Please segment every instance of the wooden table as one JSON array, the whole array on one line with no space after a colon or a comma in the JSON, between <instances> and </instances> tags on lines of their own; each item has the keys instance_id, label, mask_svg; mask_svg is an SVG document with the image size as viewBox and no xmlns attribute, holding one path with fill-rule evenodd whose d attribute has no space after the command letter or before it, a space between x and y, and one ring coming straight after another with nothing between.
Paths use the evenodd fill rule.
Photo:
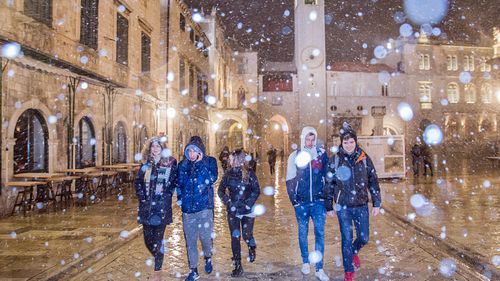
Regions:
<instances>
[{"instance_id":1,"label":"wooden table","mask_svg":"<svg viewBox=\"0 0 500 281\"><path fill-rule=\"evenodd\" d=\"M125 168L128 166L124 164L115 164L113 165L102 165L96 166L96 168L103 169L118 169Z\"/></svg>"},{"instance_id":2,"label":"wooden table","mask_svg":"<svg viewBox=\"0 0 500 281\"><path fill-rule=\"evenodd\" d=\"M57 172L64 173L72 174L85 173L91 172L98 171L98 169L94 167L87 167L89 168L73 169L64 169L60 171Z\"/></svg>"},{"instance_id":3,"label":"wooden table","mask_svg":"<svg viewBox=\"0 0 500 281\"><path fill-rule=\"evenodd\" d=\"M59 196L59 202L62 206L63 203L65 207L68 207L70 202L73 202L73 197L72 188L74 181L81 178L81 176L55 176L47 179L51 187L50 187L53 192L55 187L54 203L56 204L58 202L57 199Z\"/></svg>"},{"instance_id":4,"label":"wooden table","mask_svg":"<svg viewBox=\"0 0 500 281\"><path fill-rule=\"evenodd\" d=\"M497 163L500 162L500 157L487 157L487 159L493 161L494 168L495 167L497 167Z\"/></svg>"},{"instance_id":5,"label":"wooden table","mask_svg":"<svg viewBox=\"0 0 500 281\"><path fill-rule=\"evenodd\" d=\"M14 214L16 207L20 207L23 211L23 215L27 214L26 213L26 206L30 209L34 201L33 198L33 191L34 187L37 187L42 185L46 185L48 183L41 181L14 181L6 183L6 187L10 187L21 188L18 192L16 197L14 206L11 214ZM21 202L17 201L21 195ZM29 199L28 197L29 194Z\"/></svg>"},{"instance_id":6,"label":"wooden table","mask_svg":"<svg viewBox=\"0 0 500 281\"><path fill-rule=\"evenodd\" d=\"M64 174L60 173L20 173L18 174L14 174L13 177L16 178L24 178L41 179L47 179L56 176L64 176Z\"/></svg>"}]
</instances>

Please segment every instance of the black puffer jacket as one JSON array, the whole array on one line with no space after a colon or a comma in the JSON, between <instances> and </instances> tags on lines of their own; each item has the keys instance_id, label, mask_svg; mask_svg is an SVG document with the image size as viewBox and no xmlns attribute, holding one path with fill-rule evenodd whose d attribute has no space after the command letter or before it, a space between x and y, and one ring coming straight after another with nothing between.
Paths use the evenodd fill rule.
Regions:
<instances>
[{"instance_id":1,"label":"black puffer jacket","mask_svg":"<svg viewBox=\"0 0 500 281\"><path fill-rule=\"evenodd\" d=\"M248 183L244 183L242 177L242 167L232 168L227 170L223 177L218 189L218 194L222 201L226 206L228 212L238 215L245 215L251 213L252 208L260 194L260 189L257 177L253 171L248 171ZM228 193L225 192L227 188Z\"/></svg>"},{"instance_id":2,"label":"black puffer jacket","mask_svg":"<svg viewBox=\"0 0 500 281\"><path fill-rule=\"evenodd\" d=\"M381 198L379 185L377 175L372 161L364 151L360 148L356 147L354 152L350 155L345 152L342 147L330 161L329 170L327 177L327 196L326 207L327 211L333 210L333 203L334 201L341 206L352 207L359 207L368 203L368 191L370 192L372 201L374 207L380 207L381 203ZM335 169L335 157L338 157L338 164Z\"/></svg>"},{"instance_id":3,"label":"black puffer jacket","mask_svg":"<svg viewBox=\"0 0 500 281\"><path fill-rule=\"evenodd\" d=\"M146 225L166 225L172 223L172 196L177 186L177 178L178 174L176 161L172 156L161 161L156 164L150 162L144 163L141 167L135 180L135 184L136 194L139 201L138 216L138 223ZM145 175L148 169L151 169L150 180L148 184L145 180ZM166 169L170 169L168 178L163 175L166 171ZM157 185L161 186L160 190L156 190Z\"/></svg>"}]
</instances>

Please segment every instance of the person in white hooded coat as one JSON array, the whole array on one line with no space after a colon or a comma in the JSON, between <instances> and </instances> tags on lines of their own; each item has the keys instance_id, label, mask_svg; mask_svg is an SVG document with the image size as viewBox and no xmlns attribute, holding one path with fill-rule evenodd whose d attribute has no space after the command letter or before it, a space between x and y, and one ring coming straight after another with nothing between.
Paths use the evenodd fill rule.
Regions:
<instances>
[{"instance_id":1,"label":"person in white hooded coat","mask_svg":"<svg viewBox=\"0 0 500 281\"><path fill-rule=\"evenodd\" d=\"M289 156L288 161L286 179L286 185L289 198L294 207L298 226L299 243L303 264L301 271L304 274L310 274L310 262L314 262L316 269L316 277L322 281L330 280L323 269L324 245L324 227L326 219L325 196L325 178L327 170L328 160L327 153L322 149L317 147L317 133L315 129L311 127L304 127L301 134L301 146ZM310 219L312 219L314 225L315 245L315 250L321 254L319 258L309 262L308 241L308 229Z\"/></svg>"}]
</instances>

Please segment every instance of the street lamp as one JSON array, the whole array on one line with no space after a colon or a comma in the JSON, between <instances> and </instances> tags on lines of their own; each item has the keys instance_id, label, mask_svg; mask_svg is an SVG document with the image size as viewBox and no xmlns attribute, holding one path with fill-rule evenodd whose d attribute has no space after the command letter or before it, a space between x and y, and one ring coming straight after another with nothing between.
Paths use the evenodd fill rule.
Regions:
<instances>
[{"instance_id":1,"label":"street lamp","mask_svg":"<svg viewBox=\"0 0 500 281\"><path fill-rule=\"evenodd\" d=\"M170 107L168 108L167 109L167 116L169 119L173 119L176 115L176 111L175 108Z\"/></svg>"}]
</instances>

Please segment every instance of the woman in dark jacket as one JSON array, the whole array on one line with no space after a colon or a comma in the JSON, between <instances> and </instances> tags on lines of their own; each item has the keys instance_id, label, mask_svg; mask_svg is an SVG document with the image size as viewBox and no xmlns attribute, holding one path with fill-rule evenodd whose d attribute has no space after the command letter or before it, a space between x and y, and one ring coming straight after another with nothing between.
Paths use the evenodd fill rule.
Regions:
<instances>
[{"instance_id":1,"label":"woman in dark jacket","mask_svg":"<svg viewBox=\"0 0 500 281\"><path fill-rule=\"evenodd\" d=\"M249 169L248 164L245 160L245 152L241 150L236 150L230 157L230 167L224 175L218 189L218 194L222 201L226 206L228 223L231 235L231 243L234 265L234 269L232 273L233 278L243 275L243 269L241 265L241 253L240 238L242 235L249 248L249 261L254 263L256 256L256 243L253 235L253 231L255 216L251 211L260 193L260 187L255 173Z\"/></svg>"},{"instance_id":2,"label":"woman in dark jacket","mask_svg":"<svg viewBox=\"0 0 500 281\"><path fill-rule=\"evenodd\" d=\"M368 241L370 232L369 227L368 193L370 193L373 206L371 215L376 216L379 212L381 201L380 190L377 176L373 163L366 153L357 145L357 137L355 132L348 124L344 124L340 134L341 144L339 151L334 155L333 160L330 166L332 170L327 177L328 185L326 207L328 216L334 216L335 212L337 213L342 239L342 247L343 263L345 274L344 281L352 281L354 278L354 268L359 268L361 265L358 255L360 250ZM353 242L353 222L356 229L356 238ZM332 202L335 201L335 210Z\"/></svg>"},{"instance_id":3,"label":"woman in dark jacket","mask_svg":"<svg viewBox=\"0 0 500 281\"><path fill-rule=\"evenodd\" d=\"M146 246L155 259L155 271L161 271L164 255L164 251L163 238L166 226L172 222L172 195L177 185L177 162L170 154L168 149L164 149L164 144L157 138L153 138L146 146L143 155L144 162L139 171L135 183L136 194L139 201L138 218L138 222L143 225L144 239Z\"/></svg>"}]
</instances>

